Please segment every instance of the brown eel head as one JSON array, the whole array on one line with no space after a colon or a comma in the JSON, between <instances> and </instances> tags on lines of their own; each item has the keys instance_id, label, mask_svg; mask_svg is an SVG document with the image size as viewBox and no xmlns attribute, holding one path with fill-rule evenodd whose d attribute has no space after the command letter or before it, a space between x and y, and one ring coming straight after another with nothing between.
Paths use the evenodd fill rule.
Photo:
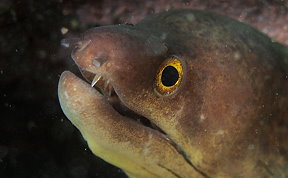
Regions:
<instances>
[{"instance_id":1,"label":"brown eel head","mask_svg":"<svg viewBox=\"0 0 288 178\"><path fill-rule=\"evenodd\" d=\"M133 26L127 25L119 25L95 28L86 32L77 40L63 41L64 45L74 46L72 57L82 73L86 81L67 71L62 74L59 82L58 93L61 106L66 116L80 131L93 153L108 162L122 169L129 177L259 177L284 177L288 175L288 127L288 52L287 48L275 42L248 26L225 17L201 11L183 10L175 10L154 15Z\"/></svg>"}]
</instances>

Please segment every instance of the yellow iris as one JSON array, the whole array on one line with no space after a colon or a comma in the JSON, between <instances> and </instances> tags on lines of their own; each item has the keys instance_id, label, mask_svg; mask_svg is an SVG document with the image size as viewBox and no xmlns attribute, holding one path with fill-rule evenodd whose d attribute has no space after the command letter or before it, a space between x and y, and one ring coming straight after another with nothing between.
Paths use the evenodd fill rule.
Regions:
<instances>
[{"instance_id":1,"label":"yellow iris","mask_svg":"<svg viewBox=\"0 0 288 178\"><path fill-rule=\"evenodd\" d=\"M177 58L173 56L174 57L169 58L162 63L157 72L155 82L155 88L157 92L161 95L169 95L175 92L179 87L183 79L183 66L181 61Z\"/></svg>"}]
</instances>

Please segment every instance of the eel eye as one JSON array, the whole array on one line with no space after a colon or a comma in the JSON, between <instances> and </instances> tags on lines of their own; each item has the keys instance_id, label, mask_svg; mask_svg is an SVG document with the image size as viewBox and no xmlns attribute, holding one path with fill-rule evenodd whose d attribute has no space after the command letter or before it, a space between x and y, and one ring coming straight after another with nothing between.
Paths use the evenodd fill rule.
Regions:
<instances>
[{"instance_id":1,"label":"eel eye","mask_svg":"<svg viewBox=\"0 0 288 178\"><path fill-rule=\"evenodd\" d=\"M160 67L157 72L155 82L155 88L157 92L161 95L168 95L172 94L179 88L181 83L183 79L183 66L181 61L177 58L173 56L165 60L160 66Z\"/></svg>"}]
</instances>

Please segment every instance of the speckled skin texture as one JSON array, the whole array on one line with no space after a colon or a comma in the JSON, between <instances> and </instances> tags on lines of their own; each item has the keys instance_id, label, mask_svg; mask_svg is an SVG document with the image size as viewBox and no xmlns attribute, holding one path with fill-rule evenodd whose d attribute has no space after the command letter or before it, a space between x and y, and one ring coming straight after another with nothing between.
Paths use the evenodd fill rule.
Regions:
<instances>
[{"instance_id":1,"label":"speckled skin texture","mask_svg":"<svg viewBox=\"0 0 288 178\"><path fill-rule=\"evenodd\" d=\"M87 79L91 81L94 74L99 73L109 80L123 104L135 112L147 118L164 131L166 135L140 124L120 115L109 104L102 95L72 74L68 72L62 74L58 89L61 106L65 114L80 131L88 143L90 148L96 155L121 168L131 177L279 177L288 176L288 140L284 138L288 133L288 48L268 38L259 32L248 26L225 17L201 11L185 10L175 10L153 15L145 19L135 26L121 25L96 28L85 32L80 40L80 47L73 52L72 57ZM176 93L169 96L160 96L155 93L153 86L156 73L161 63L171 55L177 56L185 66L184 79ZM92 66L92 61L100 56L103 60L101 67Z\"/></svg>"}]
</instances>

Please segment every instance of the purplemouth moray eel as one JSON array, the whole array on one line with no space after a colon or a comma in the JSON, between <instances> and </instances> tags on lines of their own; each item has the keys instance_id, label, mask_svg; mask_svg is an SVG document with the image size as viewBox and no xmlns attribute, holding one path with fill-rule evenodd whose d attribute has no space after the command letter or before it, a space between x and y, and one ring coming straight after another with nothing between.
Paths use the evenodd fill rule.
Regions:
<instances>
[{"instance_id":1,"label":"purplemouth moray eel","mask_svg":"<svg viewBox=\"0 0 288 178\"><path fill-rule=\"evenodd\" d=\"M67 39L62 41L63 45L74 47L71 56L83 75L84 80L67 71L62 73L58 87L58 93L61 107L67 117L79 130L87 142L90 149L95 155L120 168L131 178L151 178L155 177L178 178L218 177L223 178L262 178L267 177L288 178L288 48L249 26L226 17L208 12L195 10L172 10L147 17L136 25L115 25L93 28L85 32L77 39Z\"/></svg>"}]
</instances>

